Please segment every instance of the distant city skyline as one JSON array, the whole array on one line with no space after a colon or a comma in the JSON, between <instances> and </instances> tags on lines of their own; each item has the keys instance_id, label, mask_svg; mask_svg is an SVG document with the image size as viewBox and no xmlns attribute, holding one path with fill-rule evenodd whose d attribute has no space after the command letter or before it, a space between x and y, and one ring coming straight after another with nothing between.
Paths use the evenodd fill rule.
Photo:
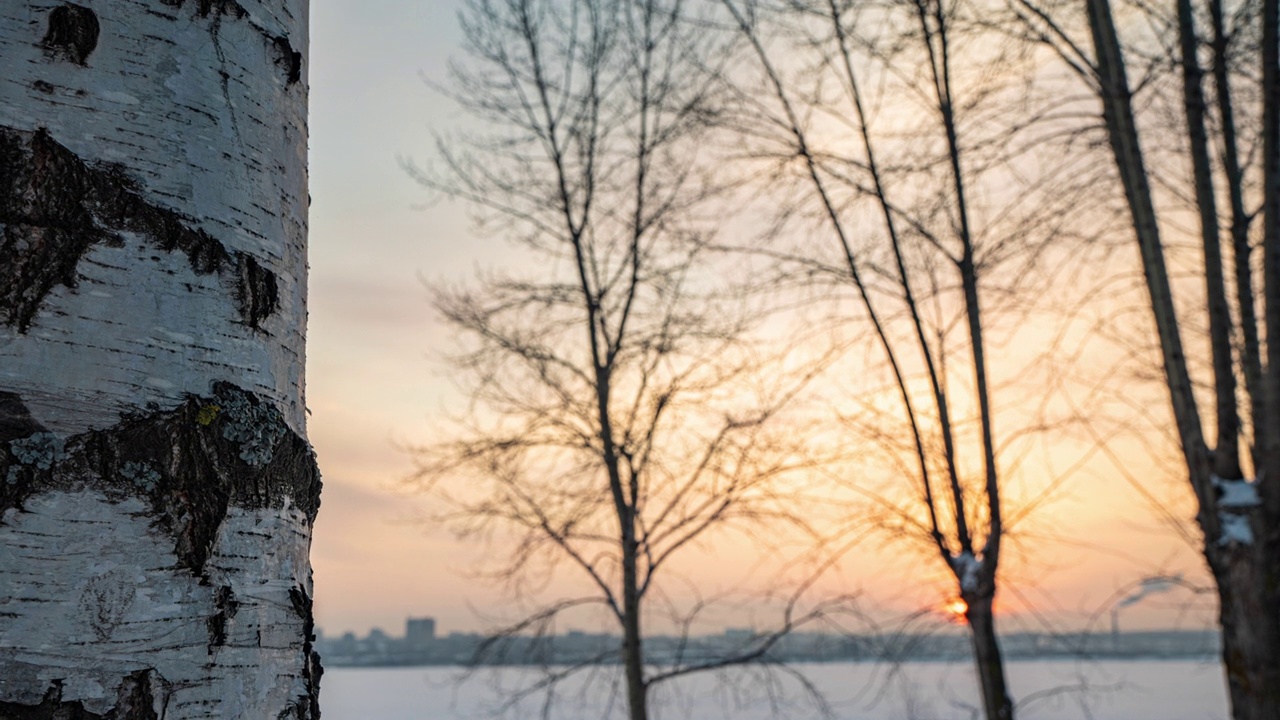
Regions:
<instances>
[{"instance_id":1,"label":"distant city skyline","mask_svg":"<svg viewBox=\"0 0 1280 720\"><path fill-rule=\"evenodd\" d=\"M333 667L492 664L575 664L585 662L607 663L617 656L620 639L616 633L597 633L569 630L549 636L515 635L498 644L479 633L454 631L437 636L434 617L407 618L401 636L375 628L362 637L350 631L336 637L319 632L317 647L325 663ZM970 655L968 636L957 629L940 626L922 631L849 634L826 632L794 632L774 642L768 635L749 628L727 628L719 633L688 636L646 635L646 643L654 663L667 664L731 657L767 646L771 659L797 662L905 660L962 660ZM1219 635L1214 628L1187 630L1117 632L1115 626L1097 633L1007 633L1002 639L1003 650L1009 658L1117 657L1214 658L1220 650Z\"/></svg>"}]
</instances>

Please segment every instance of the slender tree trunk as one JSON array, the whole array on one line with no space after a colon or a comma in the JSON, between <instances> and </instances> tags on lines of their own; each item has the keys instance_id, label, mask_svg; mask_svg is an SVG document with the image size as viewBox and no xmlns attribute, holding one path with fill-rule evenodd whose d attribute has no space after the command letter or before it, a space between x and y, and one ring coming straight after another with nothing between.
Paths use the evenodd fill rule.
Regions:
<instances>
[{"instance_id":1,"label":"slender tree trunk","mask_svg":"<svg viewBox=\"0 0 1280 720\"><path fill-rule=\"evenodd\" d=\"M1167 385L1170 391L1179 438L1190 466L1200 467L1207 453L1179 329L1151 192L1133 113L1127 75L1108 0L1088 0L1087 6L1095 50L1104 118L1110 143L1130 211L1162 353ZM1206 477L1197 485L1197 494L1208 490Z\"/></svg>"},{"instance_id":2,"label":"slender tree trunk","mask_svg":"<svg viewBox=\"0 0 1280 720\"><path fill-rule=\"evenodd\" d=\"M0 719L57 718L132 720L199 718L316 718L320 667L312 649L311 581L308 554L321 483L305 433L303 383L306 245L306 0L81 0L81 4L7 0L0 9L0 302L0 585Z\"/></svg>"},{"instance_id":3,"label":"slender tree trunk","mask_svg":"<svg viewBox=\"0 0 1280 720\"><path fill-rule=\"evenodd\" d=\"M989 513L989 528L980 563L976 568L976 589L970 577L972 570L966 562L959 577L974 645L975 661L988 720L1013 720L1014 708L1007 689L1004 666L999 649L992 606L1003 533L1003 525L985 352L978 284L976 249L969 219L968 204L951 83L947 13L941 1L932 4L938 43L936 55L931 39L929 43L940 113L947 140L949 161L959 222L959 236L963 249L957 268L961 278L975 374L975 393L979 406L984 475L984 492ZM923 2L919 6L922 27L928 40L928 24ZM966 514L963 505L956 505L956 516L959 521Z\"/></svg>"},{"instance_id":4,"label":"slender tree trunk","mask_svg":"<svg viewBox=\"0 0 1280 720\"><path fill-rule=\"evenodd\" d=\"M1219 587L1224 656L1234 716L1239 720L1258 720L1280 717L1280 433L1276 432L1280 422L1280 26L1280 0L1262 0L1263 159L1263 246L1265 318L1267 355L1262 424L1255 432L1261 463L1257 471L1258 507L1250 508L1247 517L1254 543L1216 543L1207 554Z\"/></svg>"},{"instance_id":5,"label":"slender tree trunk","mask_svg":"<svg viewBox=\"0 0 1280 720\"><path fill-rule=\"evenodd\" d=\"M996 589L996 578L1003 535L1002 517L987 378L977 281L971 244L966 233L965 254L960 265L975 368L975 390L979 400L985 476L985 491L990 517L988 534L977 575L977 593L964 586L968 581L967 573L961 573L962 596L968 607L965 615L969 621L986 716L990 720L1013 720L1014 708L1008 692L1005 673L996 633L992 603Z\"/></svg>"},{"instance_id":6,"label":"slender tree trunk","mask_svg":"<svg viewBox=\"0 0 1280 720\"><path fill-rule=\"evenodd\" d=\"M1275 431L1280 424L1280 32L1276 29L1280 20L1280 0L1262 0L1262 47L1261 52L1263 103L1263 199L1262 214L1263 236L1263 291L1265 304L1266 360L1265 398L1263 417L1267 427L1257 433L1260 452L1265 467L1273 469L1273 474L1280 471L1280 432ZM1280 492L1270 499L1270 511L1280 514ZM1280 488L1280 477L1267 478L1273 488Z\"/></svg>"},{"instance_id":7,"label":"slender tree trunk","mask_svg":"<svg viewBox=\"0 0 1280 720\"><path fill-rule=\"evenodd\" d=\"M1242 477L1239 448L1240 424L1236 398L1236 383L1231 346L1232 324L1228 305L1219 232L1218 214L1206 128L1206 103L1203 92L1203 74L1198 58L1199 40L1195 27L1191 0L1177 0L1177 10L1181 60L1183 72L1183 97L1204 256L1211 357L1215 391L1217 436L1213 458L1213 470L1217 477L1237 480Z\"/></svg>"},{"instance_id":8,"label":"slender tree trunk","mask_svg":"<svg viewBox=\"0 0 1280 720\"><path fill-rule=\"evenodd\" d=\"M966 616L970 629L975 661L986 717L992 720L1011 720L1014 716L1014 709L1005 682L1004 667L995 629L993 606L993 593L975 593L964 595L967 605Z\"/></svg>"},{"instance_id":9,"label":"slender tree trunk","mask_svg":"<svg viewBox=\"0 0 1280 720\"><path fill-rule=\"evenodd\" d=\"M1258 483L1248 484L1238 479L1229 493L1214 473L1214 456L1204 441L1182 346L1154 208L1132 110L1125 68L1108 0L1089 0L1087 5L1095 49L1106 127L1131 213L1162 350L1167 383L1190 480L1199 503L1198 522L1204 534L1204 554L1217 583L1223 636L1223 658L1234 717L1238 720L1273 719L1280 716L1280 592L1275 566L1277 554L1272 505L1276 500L1263 481L1271 462L1266 448L1275 445L1270 428L1276 413L1269 409L1263 415L1268 425L1257 430L1263 462ZM1267 312L1269 340L1276 306L1268 295ZM1273 371L1273 347L1268 348L1268 375ZM1275 388L1270 377L1265 384L1269 399ZM1269 270L1265 279L1272 288L1273 275Z\"/></svg>"},{"instance_id":10,"label":"slender tree trunk","mask_svg":"<svg viewBox=\"0 0 1280 720\"><path fill-rule=\"evenodd\" d=\"M638 589L637 556L638 549L633 532L624 539L624 553L623 582L624 586L623 651L630 720L648 720L647 703L647 685L645 679L640 616L640 599Z\"/></svg>"},{"instance_id":11,"label":"slender tree trunk","mask_svg":"<svg viewBox=\"0 0 1280 720\"><path fill-rule=\"evenodd\" d=\"M622 610L619 619L623 629L622 659L626 684L630 720L648 720L647 705L647 690L641 629L641 599L638 568L639 546L636 534L635 510L637 501L632 483L630 494L624 486L620 460L615 444L610 413L611 368L603 367L596 361L596 397L604 464L608 475L609 487L618 521L622 570ZM593 358L612 357L600 351L600 346L608 343L599 342L593 321L589 329ZM588 298L588 319L594 319L596 305L592 298L586 274L580 275L584 292Z\"/></svg>"},{"instance_id":12,"label":"slender tree trunk","mask_svg":"<svg viewBox=\"0 0 1280 720\"><path fill-rule=\"evenodd\" d=\"M1236 284L1235 291L1237 314L1241 330L1240 360L1255 446L1251 451L1255 469L1259 466L1256 432L1267 424L1263 418L1263 379L1254 287L1252 275L1249 230L1251 220L1244 203L1244 174L1240 165L1235 115L1229 72L1229 39L1226 28L1222 0L1210 0L1211 23L1213 27L1213 69L1215 92L1221 128L1222 158L1231 213L1232 252Z\"/></svg>"},{"instance_id":13,"label":"slender tree trunk","mask_svg":"<svg viewBox=\"0 0 1280 720\"><path fill-rule=\"evenodd\" d=\"M1273 720L1280 717L1280 625L1277 621L1278 604L1274 568L1274 543L1262 542L1251 544L1214 542L1206 542L1205 551L1218 588L1223 659L1233 717L1237 720Z\"/></svg>"}]
</instances>

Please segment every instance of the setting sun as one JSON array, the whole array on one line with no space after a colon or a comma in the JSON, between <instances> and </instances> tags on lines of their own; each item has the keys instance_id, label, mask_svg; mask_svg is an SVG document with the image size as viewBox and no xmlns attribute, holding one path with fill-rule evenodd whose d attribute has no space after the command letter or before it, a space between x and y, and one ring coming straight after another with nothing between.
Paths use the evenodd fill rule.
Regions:
<instances>
[{"instance_id":1,"label":"setting sun","mask_svg":"<svg viewBox=\"0 0 1280 720\"><path fill-rule=\"evenodd\" d=\"M956 623L965 623L965 614L968 609L967 603L961 598L955 598L948 601L943 605L942 609L950 621Z\"/></svg>"}]
</instances>

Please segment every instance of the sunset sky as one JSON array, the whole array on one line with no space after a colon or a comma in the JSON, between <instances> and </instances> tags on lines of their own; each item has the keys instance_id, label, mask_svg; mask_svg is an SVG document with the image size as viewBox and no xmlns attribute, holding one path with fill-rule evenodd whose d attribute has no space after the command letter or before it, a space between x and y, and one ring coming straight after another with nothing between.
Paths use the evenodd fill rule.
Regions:
<instances>
[{"instance_id":1,"label":"sunset sky","mask_svg":"<svg viewBox=\"0 0 1280 720\"><path fill-rule=\"evenodd\" d=\"M422 206L428 197L399 166L398 157L430 162L433 132L460 122L422 78L443 79L444 63L457 49L456 0L326 0L312 5L311 68L311 265L308 370L309 436L319 455L325 487L313 548L318 622L329 635L379 626L398 635L406 616L434 615L442 631L482 629L481 612L494 608L500 593L464 573L481 548L457 542L444 530L419 521L424 502L400 490L413 465L405 446L430 440L431 427L455 393L440 356L451 340L433 318L424 282L464 280L506 251L501 239L476 237L463 207L448 202ZM1038 548L1025 564L1008 565L1012 578L999 599L1026 629L1044 629L1037 618L1076 627L1126 588L1153 572L1180 573L1203 583L1202 561L1159 522L1140 496L1100 456L1085 467L1029 533L1028 544ZM902 556L873 543L855 553L830 580L831 591L865 590L889 615L945 603L948 583L938 559ZM1182 614L1191 595L1181 591L1126 609L1125 627L1200 626L1206 614ZM734 584L734 569L751 566L752 558L740 548L717 547L705 576L712 583ZM1186 512L1185 487L1146 468L1134 468L1155 494Z\"/></svg>"}]
</instances>

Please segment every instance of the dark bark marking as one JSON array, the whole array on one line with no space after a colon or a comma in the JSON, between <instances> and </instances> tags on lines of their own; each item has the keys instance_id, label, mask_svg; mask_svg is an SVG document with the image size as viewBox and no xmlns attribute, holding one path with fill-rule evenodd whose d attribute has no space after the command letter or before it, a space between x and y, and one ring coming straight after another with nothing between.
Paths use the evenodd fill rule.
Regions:
<instances>
[{"instance_id":1,"label":"dark bark marking","mask_svg":"<svg viewBox=\"0 0 1280 720\"><path fill-rule=\"evenodd\" d=\"M242 18L248 15L247 11L244 7L234 0L198 0L197 7L197 13L200 17L219 16L232 16L238 19Z\"/></svg>"},{"instance_id":2,"label":"dark bark marking","mask_svg":"<svg viewBox=\"0 0 1280 720\"><path fill-rule=\"evenodd\" d=\"M29 704L0 701L0 720L159 720L155 707L156 690L153 686L153 680L157 680L161 690L167 696L166 683L151 669L143 669L125 676L122 680L118 692L116 705L103 715L86 710L81 701L62 701L63 680L53 680L39 704Z\"/></svg>"},{"instance_id":3,"label":"dark bark marking","mask_svg":"<svg viewBox=\"0 0 1280 720\"><path fill-rule=\"evenodd\" d=\"M28 138L8 130L0 130L0 224L4 225L0 239L0 271L4 276L0 288L0 309L6 323L26 331L41 301L58 284L75 287L77 265L81 256L94 244L119 244L119 238L99 228L94 220L89 193L90 180L87 167L41 130Z\"/></svg>"},{"instance_id":4,"label":"dark bark marking","mask_svg":"<svg viewBox=\"0 0 1280 720\"><path fill-rule=\"evenodd\" d=\"M157 680L164 697L168 694L164 681L156 676L153 670L141 670L125 677L120 687L116 706L107 715L108 720L160 720L155 708L156 702L156 690L153 686L153 680Z\"/></svg>"},{"instance_id":5,"label":"dark bark marking","mask_svg":"<svg viewBox=\"0 0 1280 720\"><path fill-rule=\"evenodd\" d=\"M301 77L302 53L294 50L287 37L283 36L277 36L271 40L280 57L275 62L286 71L287 84L293 84L299 82Z\"/></svg>"},{"instance_id":6,"label":"dark bark marking","mask_svg":"<svg viewBox=\"0 0 1280 720\"><path fill-rule=\"evenodd\" d=\"M86 7L68 3L54 8L49 14L49 22L47 32L40 44L50 58L65 60L84 66L88 57L97 46L100 32L100 26L96 14Z\"/></svg>"},{"instance_id":7,"label":"dark bark marking","mask_svg":"<svg viewBox=\"0 0 1280 720\"><path fill-rule=\"evenodd\" d=\"M225 585L218 588L214 595L214 604L217 612L207 620L209 635L208 651L212 654L214 648L226 645L228 623L234 618L238 610L239 604L231 587Z\"/></svg>"},{"instance_id":8,"label":"dark bark marking","mask_svg":"<svg viewBox=\"0 0 1280 720\"><path fill-rule=\"evenodd\" d=\"M62 439L46 433L0 445L0 517L8 508L21 508L23 502L36 492L89 485L115 498L141 497L151 504L158 526L173 537L179 563L201 578L218 530L231 506L254 509L296 507L313 522L319 507L321 480L311 446L286 425L278 409L271 403L229 383L218 382L209 397L191 397L172 410L125 416L117 425Z\"/></svg>"},{"instance_id":9,"label":"dark bark marking","mask_svg":"<svg viewBox=\"0 0 1280 720\"><path fill-rule=\"evenodd\" d=\"M278 55L275 63L283 69L288 85L299 82L302 74L302 53L294 49L286 36L272 36L262 33L275 49ZM240 20L250 14L237 0L197 0L195 7L196 16L202 18L213 18L213 33L218 33L218 25L222 17L227 16ZM186 4L186 0L162 0L163 4L171 7L180 8Z\"/></svg>"},{"instance_id":10,"label":"dark bark marking","mask_svg":"<svg viewBox=\"0 0 1280 720\"><path fill-rule=\"evenodd\" d=\"M94 245L120 246L123 242L119 232L134 232L146 237L159 250L185 253L195 274L220 274L251 264L256 270L255 284L261 290L272 290L242 310L242 320L256 329L276 308L276 276L244 253L233 252L203 230L193 229L194 220L179 213L147 202L140 188L119 166L103 163L91 165L54 140L45 129L30 133L0 127L0 321L26 333L45 298L59 285L74 289L78 281L77 264Z\"/></svg>"},{"instance_id":11,"label":"dark bark marking","mask_svg":"<svg viewBox=\"0 0 1280 720\"><path fill-rule=\"evenodd\" d=\"M303 587L296 586L290 589L290 600L295 611L304 623L304 643L303 647L304 665L302 673L308 691L306 696L298 697L295 702L279 714L277 720L320 720L320 712L318 702L320 682L323 671L320 655L314 648L313 644L316 638L312 599Z\"/></svg>"},{"instance_id":12,"label":"dark bark marking","mask_svg":"<svg viewBox=\"0 0 1280 720\"><path fill-rule=\"evenodd\" d=\"M54 679L41 702L36 705L0 701L0 720L107 720L106 716L86 711L81 701L62 702L63 681Z\"/></svg>"},{"instance_id":13,"label":"dark bark marking","mask_svg":"<svg viewBox=\"0 0 1280 720\"><path fill-rule=\"evenodd\" d=\"M0 391L0 442L7 443L13 440L24 438L47 430L44 426L34 419L18 394Z\"/></svg>"},{"instance_id":14,"label":"dark bark marking","mask_svg":"<svg viewBox=\"0 0 1280 720\"><path fill-rule=\"evenodd\" d=\"M238 265L238 286L237 291L241 316L245 322L255 329L262 329L262 323L278 309L278 283L275 274L264 268L251 256L241 254Z\"/></svg>"},{"instance_id":15,"label":"dark bark marking","mask_svg":"<svg viewBox=\"0 0 1280 720\"><path fill-rule=\"evenodd\" d=\"M196 14L203 18L211 17L232 16L238 20L248 15L247 10L235 0L198 0L195 2ZM187 0L161 0L163 4L172 7L183 7Z\"/></svg>"}]
</instances>

